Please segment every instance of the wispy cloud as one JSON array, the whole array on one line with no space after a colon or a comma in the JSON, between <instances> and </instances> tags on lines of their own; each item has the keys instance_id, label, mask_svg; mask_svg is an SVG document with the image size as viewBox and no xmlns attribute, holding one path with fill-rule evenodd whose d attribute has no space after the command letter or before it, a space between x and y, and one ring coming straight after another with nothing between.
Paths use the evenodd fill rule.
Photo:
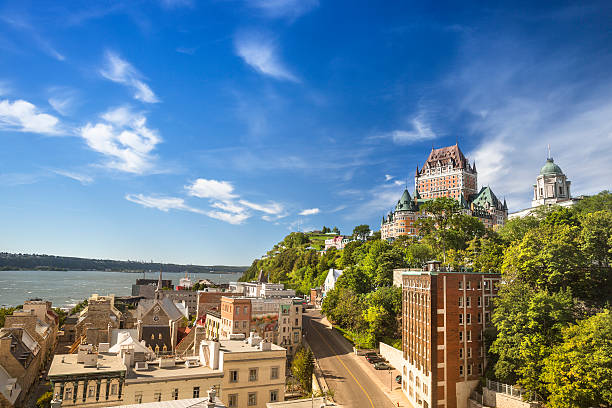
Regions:
<instances>
[{"instance_id":1,"label":"wispy cloud","mask_svg":"<svg viewBox=\"0 0 612 408\"><path fill-rule=\"evenodd\" d=\"M100 70L100 74L105 78L114 82L119 83L131 88L134 92L134 98L143 102L150 103L155 103L160 101L152 90L143 80L142 74L131 64L113 52L107 51L105 57L105 67Z\"/></svg>"},{"instance_id":2,"label":"wispy cloud","mask_svg":"<svg viewBox=\"0 0 612 408\"><path fill-rule=\"evenodd\" d=\"M394 176L386 174L385 177L385 181L388 181L393 179L394 177Z\"/></svg>"},{"instance_id":3,"label":"wispy cloud","mask_svg":"<svg viewBox=\"0 0 612 408\"><path fill-rule=\"evenodd\" d=\"M197 50L198 47L188 47L180 46L176 48L176 52L189 55L194 55Z\"/></svg>"},{"instance_id":4,"label":"wispy cloud","mask_svg":"<svg viewBox=\"0 0 612 408\"><path fill-rule=\"evenodd\" d=\"M61 133L59 126L59 119L52 115L43 113L33 104L24 100L20 100L10 101L6 99L0 101L0 130L8 130L43 134L52 135L56 135Z\"/></svg>"},{"instance_id":5,"label":"wispy cloud","mask_svg":"<svg viewBox=\"0 0 612 408\"><path fill-rule=\"evenodd\" d=\"M184 199L176 197L158 196L149 196L141 194L129 194L124 197L129 201L136 203L148 208L154 208L167 213L171 209L188 211L196 213L203 214L204 212L198 209L191 207L186 204Z\"/></svg>"},{"instance_id":6,"label":"wispy cloud","mask_svg":"<svg viewBox=\"0 0 612 408\"><path fill-rule=\"evenodd\" d=\"M61 170L53 170L53 172L57 174L77 181L84 185L86 185L91 184L94 180L92 177L84 174L69 171Z\"/></svg>"},{"instance_id":7,"label":"wispy cloud","mask_svg":"<svg viewBox=\"0 0 612 408\"><path fill-rule=\"evenodd\" d=\"M306 216L318 214L320 211L320 209L318 208L312 208L310 209L305 209L300 212L299 215Z\"/></svg>"},{"instance_id":8,"label":"wispy cloud","mask_svg":"<svg viewBox=\"0 0 612 408\"><path fill-rule=\"evenodd\" d=\"M241 223L251 217L251 210L263 213L262 219L269 221L273 221L286 216L287 214L282 204L273 201L263 204L257 203L240 198L234 191L234 186L229 181L223 181L199 178L192 183L184 187L190 196L209 199L209 205L217 210L206 212L206 215L225 221L233 223Z\"/></svg>"},{"instance_id":9,"label":"wispy cloud","mask_svg":"<svg viewBox=\"0 0 612 408\"><path fill-rule=\"evenodd\" d=\"M63 87L51 87L48 91L49 95L48 102L51 107L57 112L63 116L68 116L72 113L75 104L77 100L77 92L71 88Z\"/></svg>"},{"instance_id":10,"label":"wispy cloud","mask_svg":"<svg viewBox=\"0 0 612 408\"><path fill-rule=\"evenodd\" d=\"M130 173L141 174L151 170L154 166L155 157L152 152L161 139L156 130L150 129L146 126L146 118L143 114L133 112L129 107L118 107L102 115L103 122L94 124L88 123L83 127L79 129L80 134L85 140L90 148L110 158L105 164L107 167Z\"/></svg>"},{"instance_id":11,"label":"wispy cloud","mask_svg":"<svg viewBox=\"0 0 612 408\"><path fill-rule=\"evenodd\" d=\"M4 21L7 24L18 30L28 33L32 39L44 53L59 61L65 61L65 56L56 50L46 38L40 35L35 27L23 16L12 15L12 16L4 15L0 16L0 20Z\"/></svg>"},{"instance_id":12,"label":"wispy cloud","mask_svg":"<svg viewBox=\"0 0 612 408\"><path fill-rule=\"evenodd\" d=\"M319 4L319 0L246 0L246 2L249 6L257 9L265 16L271 18L287 18L293 20L317 7Z\"/></svg>"},{"instance_id":13,"label":"wispy cloud","mask_svg":"<svg viewBox=\"0 0 612 408\"><path fill-rule=\"evenodd\" d=\"M263 33L251 31L239 33L236 37L234 43L236 52L244 61L258 72L265 75L272 77L278 80L284 80L294 82L299 82L299 80L282 62L277 54L277 47L274 40L269 36Z\"/></svg>"},{"instance_id":14,"label":"wispy cloud","mask_svg":"<svg viewBox=\"0 0 612 408\"><path fill-rule=\"evenodd\" d=\"M430 127L420 115L410 120L410 128L406 129L398 129L385 133L366 138L369 140L384 139L390 139L394 143L400 145L406 145L434 139L437 137Z\"/></svg>"}]
</instances>

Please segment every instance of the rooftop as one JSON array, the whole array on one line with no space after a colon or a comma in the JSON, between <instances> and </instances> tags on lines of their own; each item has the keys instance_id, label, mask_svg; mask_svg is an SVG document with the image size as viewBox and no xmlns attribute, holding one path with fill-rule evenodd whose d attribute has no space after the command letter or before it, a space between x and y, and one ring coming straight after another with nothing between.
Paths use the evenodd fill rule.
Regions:
<instances>
[{"instance_id":1,"label":"rooftop","mask_svg":"<svg viewBox=\"0 0 612 408\"><path fill-rule=\"evenodd\" d=\"M149 403L139 404L121 405L116 408L208 408L208 398L196 398L194 399L190 399L174 400L157 402ZM224 408L226 407L217 397L213 408Z\"/></svg>"},{"instance_id":2,"label":"rooftop","mask_svg":"<svg viewBox=\"0 0 612 408\"><path fill-rule=\"evenodd\" d=\"M48 375L49 377L69 375L79 375L99 373L108 373L113 372L126 371L126 367L122 360L119 356L110 354L98 354L97 366L86 366L81 363L77 363L78 354L57 354L53 360Z\"/></svg>"},{"instance_id":3,"label":"rooftop","mask_svg":"<svg viewBox=\"0 0 612 408\"><path fill-rule=\"evenodd\" d=\"M252 346L247 343L246 344L246 340L238 340L220 339L220 350L226 352L236 353L257 352L262 351L256 346ZM270 352L271 351L285 351L286 349L282 347L275 344L270 344L271 348Z\"/></svg>"},{"instance_id":4,"label":"rooftop","mask_svg":"<svg viewBox=\"0 0 612 408\"><path fill-rule=\"evenodd\" d=\"M205 377L222 377L224 373L220 370L214 370L206 366L201 365L193 367L187 367L182 361L177 361L176 365L171 367L159 368L159 365L154 363L149 363L148 369L131 370L127 376L126 374L126 381L131 383L140 382L146 382L164 380L170 378L177 379L182 378Z\"/></svg>"}]
</instances>

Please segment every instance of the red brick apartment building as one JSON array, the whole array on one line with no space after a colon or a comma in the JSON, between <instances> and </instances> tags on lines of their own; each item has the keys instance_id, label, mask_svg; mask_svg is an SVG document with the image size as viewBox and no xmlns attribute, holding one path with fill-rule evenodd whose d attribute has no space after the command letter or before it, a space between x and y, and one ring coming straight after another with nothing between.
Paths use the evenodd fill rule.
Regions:
<instances>
[{"instance_id":1,"label":"red brick apartment building","mask_svg":"<svg viewBox=\"0 0 612 408\"><path fill-rule=\"evenodd\" d=\"M414 407L428 408L432 407L465 408L470 394L474 390L487 365L483 336L485 328L491 325L492 298L496 296L500 278L499 274L468 272L453 272L440 270L439 263L431 262L426 271L402 270L402 347L404 362L402 369L402 389Z\"/></svg>"},{"instance_id":2,"label":"red brick apartment building","mask_svg":"<svg viewBox=\"0 0 612 408\"><path fill-rule=\"evenodd\" d=\"M226 338L231 334L239 334L241 333L248 337L250 332L251 312L251 300L247 298L236 298L223 296L221 299L221 336Z\"/></svg>"}]
</instances>

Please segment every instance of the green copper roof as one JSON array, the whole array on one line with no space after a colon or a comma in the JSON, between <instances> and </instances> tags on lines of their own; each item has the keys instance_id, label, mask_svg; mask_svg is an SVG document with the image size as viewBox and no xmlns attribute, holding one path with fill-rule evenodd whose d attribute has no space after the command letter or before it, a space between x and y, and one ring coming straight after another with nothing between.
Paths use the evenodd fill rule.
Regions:
<instances>
[{"instance_id":1,"label":"green copper roof","mask_svg":"<svg viewBox=\"0 0 612 408\"><path fill-rule=\"evenodd\" d=\"M563 173L560 167L553 162L555 161L551 158L548 158L545 164L541 169L540 171L540 175L559 174L563 174Z\"/></svg>"},{"instance_id":2,"label":"green copper roof","mask_svg":"<svg viewBox=\"0 0 612 408\"><path fill-rule=\"evenodd\" d=\"M490 188L491 187L485 186L487 187L482 187L480 191L477 195L471 202L475 205L484 208L490 207L497 208L503 208L502 204L500 203L498 199Z\"/></svg>"},{"instance_id":3,"label":"green copper roof","mask_svg":"<svg viewBox=\"0 0 612 408\"><path fill-rule=\"evenodd\" d=\"M396 206L395 210L398 211L404 211L411 210L412 208L412 200L409 193L407 189L405 189L401 197Z\"/></svg>"}]
</instances>

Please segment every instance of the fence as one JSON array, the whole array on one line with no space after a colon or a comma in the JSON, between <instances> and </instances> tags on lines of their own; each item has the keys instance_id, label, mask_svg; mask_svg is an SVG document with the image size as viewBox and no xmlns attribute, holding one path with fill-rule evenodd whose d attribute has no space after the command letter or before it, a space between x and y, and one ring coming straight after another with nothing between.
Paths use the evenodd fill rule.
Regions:
<instances>
[{"instance_id":1,"label":"fence","mask_svg":"<svg viewBox=\"0 0 612 408\"><path fill-rule=\"evenodd\" d=\"M491 390L518 398L523 399L524 391L517 387L510 385L490 380L487 379L487 388Z\"/></svg>"}]
</instances>

